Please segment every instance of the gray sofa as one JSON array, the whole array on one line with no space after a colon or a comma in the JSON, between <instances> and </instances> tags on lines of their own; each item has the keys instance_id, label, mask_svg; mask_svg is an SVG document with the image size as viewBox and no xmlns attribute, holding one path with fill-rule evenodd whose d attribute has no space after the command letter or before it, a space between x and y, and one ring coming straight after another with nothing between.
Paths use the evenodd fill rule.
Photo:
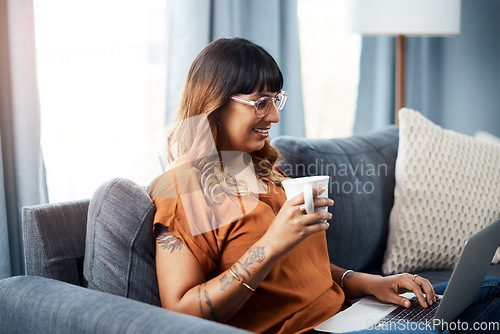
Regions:
<instances>
[{"instance_id":1,"label":"gray sofa","mask_svg":"<svg viewBox=\"0 0 500 334\"><path fill-rule=\"evenodd\" d=\"M113 179L99 187L90 201L85 200L23 208L23 223L27 275L0 280L0 333L146 333L150 332L175 333L231 333L246 332L236 328L160 308L154 261L154 241L152 231L152 218L156 210L145 190L127 179ZM319 140L288 137L277 138L273 142L285 158L280 166L284 172L293 177L328 173L332 176L329 196L336 201L331 211L333 215L327 235L328 248L331 262L346 268L368 272L380 273L387 238L389 214L393 204L394 168L398 145L398 128L389 127L373 133L341 139ZM436 283L449 279L451 271L430 271L418 273ZM383 173L369 175L358 168L369 164L380 166ZM500 276L500 265L493 265L487 275Z\"/></svg>"}]
</instances>

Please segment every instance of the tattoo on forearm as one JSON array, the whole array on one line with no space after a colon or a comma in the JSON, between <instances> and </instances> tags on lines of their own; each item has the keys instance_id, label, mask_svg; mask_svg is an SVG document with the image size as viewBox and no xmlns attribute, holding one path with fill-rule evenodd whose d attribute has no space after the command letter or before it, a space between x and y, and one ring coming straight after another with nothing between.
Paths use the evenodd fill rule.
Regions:
<instances>
[{"instance_id":1,"label":"tattoo on forearm","mask_svg":"<svg viewBox=\"0 0 500 334\"><path fill-rule=\"evenodd\" d=\"M263 262L265 258L265 254L264 247L262 246L252 246L248 251L249 255L248 256L242 264L239 260L236 262L240 264L242 270L244 270L250 276L250 272L246 269L248 269L250 265L256 262L261 263Z\"/></svg>"},{"instance_id":2,"label":"tattoo on forearm","mask_svg":"<svg viewBox=\"0 0 500 334\"><path fill-rule=\"evenodd\" d=\"M163 227L157 227L157 235L156 239L158 244L159 245L164 249L169 249L171 254L175 249L181 249L183 245L183 244L182 240L176 237L171 233L169 231L167 227L160 225L158 225Z\"/></svg>"},{"instance_id":3,"label":"tattoo on forearm","mask_svg":"<svg viewBox=\"0 0 500 334\"><path fill-rule=\"evenodd\" d=\"M220 322L220 320L216 314L216 310L212 303L207 290L206 287L206 283L205 283L198 285L198 298L201 317L210 320L210 316L212 320ZM208 305L210 309L210 315L211 316L206 315L203 309L203 306L201 294L201 290L202 286L204 290L203 292L207 306Z\"/></svg>"},{"instance_id":4,"label":"tattoo on forearm","mask_svg":"<svg viewBox=\"0 0 500 334\"><path fill-rule=\"evenodd\" d=\"M248 252L249 252L248 262L250 263L259 262L257 263L262 263L265 258L264 249L264 247L262 246L253 246L255 247L251 247Z\"/></svg>"},{"instance_id":5,"label":"tattoo on forearm","mask_svg":"<svg viewBox=\"0 0 500 334\"><path fill-rule=\"evenodd\" d=\"M249 276L251 275L249 271L242 267L243 266L241 262L239 261L238 261L235 263L240 265L238 266L233 266L232 268L235 274L239 277L244 280L247 280L247 276L245 274L244 275L240 269L239 271L240 266L248 275Z\"/></svg>"},{"instance_id":6,"label":"tattoo on forearm","mask_svg":"<svg viewBox=\"0 0 500 334\"><path fill-rule=\"evenodd\" d=\"M234 277L230 276L228 277L225 273L220 279L221 287L221 291L224 291L228 286L232 284L232 283L235 279Z\"/></svg>"},{"instance_id":7,"label":"tattoo on forearm","mask_svg":"<svg viewBox=\"0 0 500 334\"><path fill-rule=\"evenodd\" d=\"M238 261L235 263L239 265L234 267L234 273L235 271L236 275L245 280L246 278L246 276L238 269L240 268L245 271L248 276L252 275L251 274L246 268L242 262Z\"/></svg>"},{"instance_id":8,"label":"tattoo on forearm","mask_svg":"<svg viewBox=\"0 0 500 334\"><path fill-rule=\"evenodd\" d=\"M210 314L213 320L219 322L220 322L220 320L217 315L216 312L216 310L211 301L207 290L205 288L204 292L206 303L209 306L210 310Z\"/></svg>"},{"instance_id":9,"label":"tattoo on forearm","mask_svg":"<svg viewBox=\"0 0 500 334\"><path fill-rule=\"evenodd\" d=\"M346 280L356 276L360 275L360 273L354 271L350 271L352 272L349 272L345 275L344 280Z\"/></svg>"},{"instance_id":10,"label":"tattoo on forearm","mask_svg":"<svg viewBox=\"0 0 500 334\"><path fill-rule=\"evenodd\" d=\"M198 288L198 296L200 311L202 318L206 318L205 314L204 313L202 304L201 295L201 285L199 285Z\"/></svg>"}]
</instances>

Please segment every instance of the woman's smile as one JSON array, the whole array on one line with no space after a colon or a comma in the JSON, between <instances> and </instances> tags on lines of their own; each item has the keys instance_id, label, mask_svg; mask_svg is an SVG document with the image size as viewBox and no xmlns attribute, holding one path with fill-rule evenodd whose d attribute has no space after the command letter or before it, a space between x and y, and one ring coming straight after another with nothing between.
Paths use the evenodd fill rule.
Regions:
<instances>
[{"instance_id":1,"label":"woman's smile","mask_svg":"<svg viewBox=\"0 0 500 334\"><path fill-rule=\"evenodd\" d=\"M258 136L264 138L262 139L268 138L269 134L269 131L271 127L267 127L269 128L252 128L252 132L253 130Z\"/></svg>"}]
</instances>

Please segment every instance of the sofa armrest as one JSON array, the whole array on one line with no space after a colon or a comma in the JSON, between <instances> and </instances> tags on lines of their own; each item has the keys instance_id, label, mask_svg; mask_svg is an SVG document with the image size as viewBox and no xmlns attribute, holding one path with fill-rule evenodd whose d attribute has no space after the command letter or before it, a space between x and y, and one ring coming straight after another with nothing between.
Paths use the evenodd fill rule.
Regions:
<instances>
[{"instance_id":1,"label":"sofa armrest","mask_svg":"<svg viewBox=\"0 0 500 334\"><path fill-rule=\"evenodd\" d=\"M23 233L26 264L26 274L47 277L78 285L83 285L83 261L85 250L85 240L89 200L83 200L60 203L54 203L25 207L23 209Z\"/></svg>"},{"instance_id":2,"label":"sofa armrest","mask_svg":"<svg viewBox=\"0 0 500 334\"><path fill-rule=\"evenodd\" d=\"M249 333L240 329L200 318L170 311L154 306L129 299L38 276L18 276L5 279L0 281L0 333L140 333Z\"/></svg>"}]
</instances>

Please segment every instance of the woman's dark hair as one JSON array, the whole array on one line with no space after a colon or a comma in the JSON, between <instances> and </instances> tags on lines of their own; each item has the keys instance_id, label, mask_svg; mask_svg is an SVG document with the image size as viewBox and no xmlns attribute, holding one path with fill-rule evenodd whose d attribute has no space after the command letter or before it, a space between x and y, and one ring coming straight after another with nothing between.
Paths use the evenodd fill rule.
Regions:
<instances>
[{"instance_id":1,"label":"woman's dark hair","mask_svg":"<svg viewBox=\"0 0 500 334\"><path fill-rule=\"evenodd\" d=\"M239 94L250 94L256 90L261 93L264 89L270 92L279 92L283 85L283 76L278 65L271 55L261 47L244 38L222 38L212 42L203 49L195 59L189 71L177 116L177 120L202 114L210 115L224 106L232 95Z\"/></svg>"},{"instance_id":2,"label":"woman's dark hair","mask_svg":"<svg viewBox=\"0 0 500 334\"><path fill-rule=\"evenodd\" d=\"M209 78L213 85L219 89L219 94L228 98L232 95L239 94L249 94L256 90L259 92L265 90L272 92L277 92L281 90L283 85L283 77L278 65L269 53L261 47L243 38L222 38L214 41L207 46L198 56L194 61L188 79L192 76L198 78Z\"/></svg>"}]
</instances>

